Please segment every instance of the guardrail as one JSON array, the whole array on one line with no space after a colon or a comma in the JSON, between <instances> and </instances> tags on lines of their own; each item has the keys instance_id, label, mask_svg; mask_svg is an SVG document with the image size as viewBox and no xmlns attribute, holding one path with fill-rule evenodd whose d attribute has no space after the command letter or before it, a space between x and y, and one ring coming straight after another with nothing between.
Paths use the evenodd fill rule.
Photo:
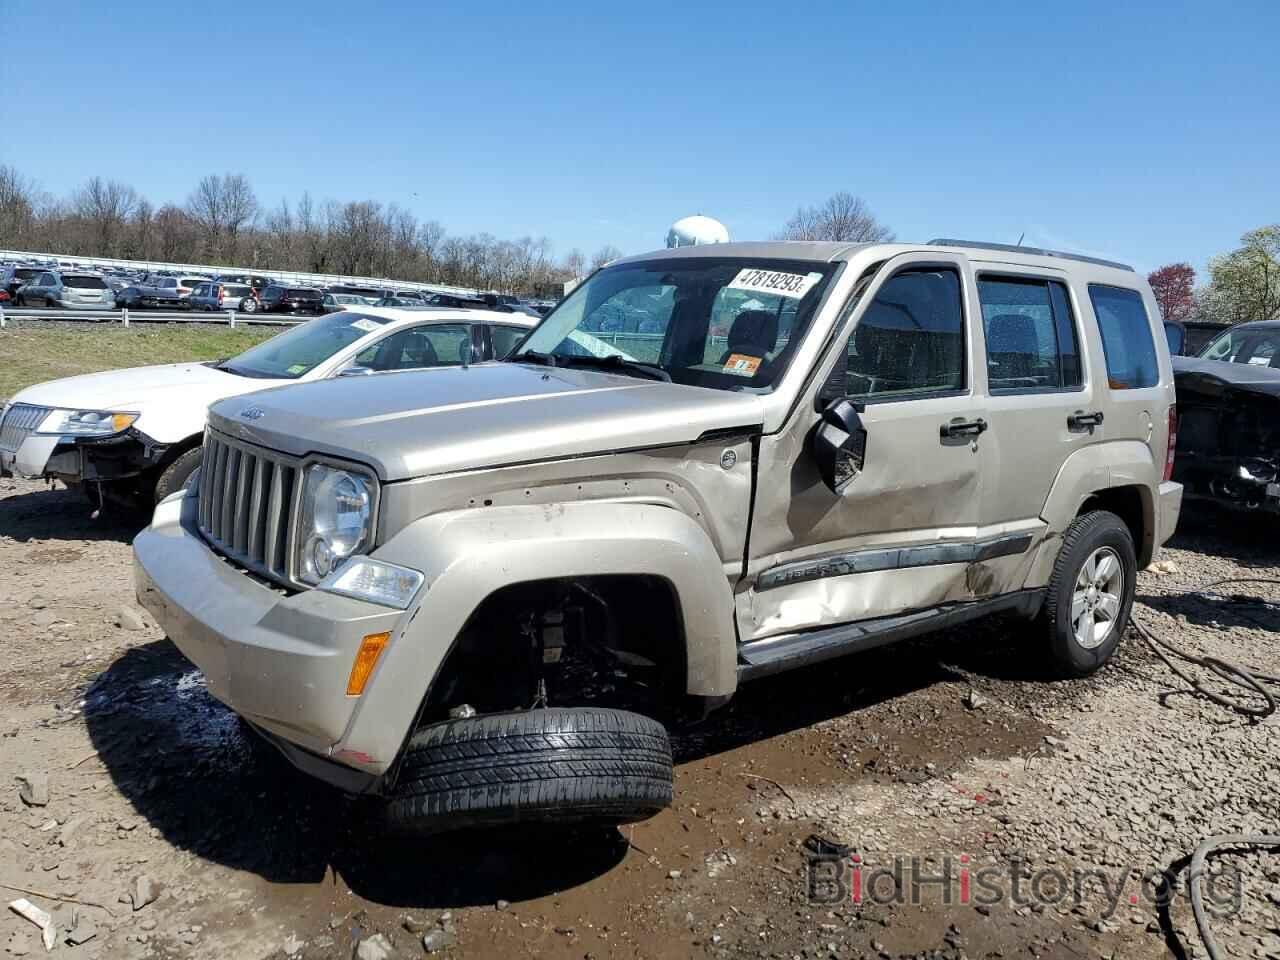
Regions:
<instances>
[{"instance_id":1,"label":"guardrail","mask_svg":"<svg viewBox=\"0 0 1280 960\"><path fill-rule=\"evenodd\" d=\"M225 324L233 328L241 325L292 326L306 321L297 319L241 313L234 311L207 312L185 311L172 312L134 309L79 311L73 309L55 310L25 309L0 309L0 328L4 328L9 320L31 320L101 322L117 322L127 327L134 323L174 323Z\"/></svg>"}]
</instances>

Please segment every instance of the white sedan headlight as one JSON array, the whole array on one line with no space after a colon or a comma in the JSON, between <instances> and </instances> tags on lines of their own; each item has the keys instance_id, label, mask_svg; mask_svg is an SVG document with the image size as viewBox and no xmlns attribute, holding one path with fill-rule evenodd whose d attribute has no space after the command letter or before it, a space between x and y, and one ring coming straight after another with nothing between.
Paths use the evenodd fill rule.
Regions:
<instances>
[{"instance_id":1,"label":"white sedan headlight","mask_svg":"<svg viewBox=\"0 0 1280 960\"><path fill-rule=\"evenodd\" d=\"M299 536L298 577L304 583L317 584L339 568L346 560L370 546L373 534L372 519L376 482L370 477L357 471L321 464L312 464L305 471Z\"/></svg>"},{"instance_id":2,"label":"white sedan headlight","mask_svg":"<svg viewBox=\"0 0 1280 960\"><path fill-rule=\"evenodd\" d=\"M134 423L140 414L132 412L55 409L45 417L36 432L42 434L52 434L72 436L107 436L122 432Z\"/></svg>"}]
</instances>

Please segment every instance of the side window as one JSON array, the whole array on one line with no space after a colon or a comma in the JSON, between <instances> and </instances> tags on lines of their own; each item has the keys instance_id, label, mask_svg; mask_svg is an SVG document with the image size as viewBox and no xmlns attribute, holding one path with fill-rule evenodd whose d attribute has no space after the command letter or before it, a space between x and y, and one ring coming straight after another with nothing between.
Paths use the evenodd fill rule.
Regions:
<instances>
[{"instance_id":1,"label":"side window","mask_svg":"<svg viewBox=\"0 0 1280 960\"><path fill-rule=\"evenodd\" d=\"M1158 360L1147 314L1140 294L1135 290L1090 283L1089 292L1100 330L1108 373L1109 386L1113 389L1130 389L1155 386L1159 379Z\"/></svg>"},{"instance_id":2,"label":"side window","mask_svg":"<svg viewBox=\"0 0 1280 960\"><path fill-rule=\"evenodd\" d=\"M959 277L955 270L933 268L903 271L887 281L861 317L848 343L847 394L871 400L964 389L964 326Z\"/></svg>"},{"instance_id":3,"label":"side window","mask_svg":"<svg viewBox=\"0 0 1280 960\"><path fill-rule=\"evenodd\" d=\"M440 366L457 365L461 363L463 346L470 343L470 330L467 324L440 324L406 329L394 333L363 351L356 358L356 364L378 371L406 370Z\"/></svg>"},{"instance_id":4,"label":"side window","mask_svg":"<svg viewBox=\"0 0 1280 960\"><path fill-rule=\"evenodd\" d=\"M529 332L529 328L495 324L490 327L494 359L502 359L509 355L516 346L525 336Z\"/></svg>"},{"instance_id":5,"label":"side window","mask_svg":"<svg viewBox=\"0 0 1280 960\"><path fill-rule=\"evenodd\" d=\"M51 286L55 284L53 274L45 273L40 276L38 284L41 286Z\"/></svg>"},{"instance_id":6,"label":"side window","mask_svg":"<svg viewBox=\"0 0 1280 960\"><path fill-rule=\"evenodd\" d=\"M1017 277L984 277L977 282L982 309L986 346L989 389L994 394L1034 390L1049 391L1078 388L1082 383L1077 338L1065 287L1060 282Z\"/></svg>"}]
</instances>

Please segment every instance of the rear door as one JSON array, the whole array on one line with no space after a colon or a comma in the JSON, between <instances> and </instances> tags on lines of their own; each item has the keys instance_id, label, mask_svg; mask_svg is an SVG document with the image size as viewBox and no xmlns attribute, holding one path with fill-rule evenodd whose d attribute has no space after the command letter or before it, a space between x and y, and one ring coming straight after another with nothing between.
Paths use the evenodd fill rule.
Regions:
<instances>
[{"instance_id":1,"label":"rear door","mask_svg":"<svg viewBox=\"0 0 1280 960\"><path fill-rule=\"evenodd\" d=\"M1037 540L1046 526L1040 517L1046 499L1066 460L1079 449L1105 441L1110 425L1102 415L1101 385L1088 376L1082 356L1081 308L1063 270L996 263L976 263L974 267L986 352L985 375L990 426L981 522L986 532L1027 533ZM988 589L998 591L1020 587L1025 577L1027 556L1018 555L983 570ZM1103 476L1097 486L1107 485Z\"/></svg>"},{"instance_id":2,"label":"rear door","mask_svg":"<svg viewBox=\"0 0 1280 960\"><path fill-rule=\"evenodd\" d=\"M757 488L750 535L748 571L737 596L740 639L748 641L902 613L975 597L968 578L981 514L987 417L973 358L982 354L969 266L960 255L905 254L886 263L861 299L846 310L843 326L816 378L825 383L842 359L848 364L844 379L847 398L860 408L867 441L861 470L840 494L833 493L820 478L807 442L820 415L810 407L797 410L781 433L761 438Z\"/></svg>"}]
</instances>

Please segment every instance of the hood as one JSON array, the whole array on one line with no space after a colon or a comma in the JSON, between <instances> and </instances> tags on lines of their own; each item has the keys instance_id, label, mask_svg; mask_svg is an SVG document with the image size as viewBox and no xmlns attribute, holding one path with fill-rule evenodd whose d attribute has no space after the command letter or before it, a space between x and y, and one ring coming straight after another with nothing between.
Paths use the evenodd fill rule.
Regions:
<instances>
[{"instance_id":1,"label":"hood","mask_svg":"<svg viewBox=\"0 0 1280 960\"><path fill-rule=\"evenodd\" d=\"M1280 371L1267 366L1183 357L1172 357L1176 385L1218 394L1226 387L1280 398Z\"/></svg>"},{"instance_id":2,"label":"hood","mask_svg":"<svg viewBox=\"0 0 1280 960\"><path fill-rule=\"evenodd\" d=\"M298 456L325 454L368 463L387 482L462 470L692 442L708 431L759 426L763 418L762 402L756 395L673 384L581 369L550 368L512 363L489 364L331 380L294 385L216 404L210 411L210 424L235 437Z\"/></svg>"},{"instance_id":3,"label":"hood","mask_svg":"<svg viewBox=\"0 0 1280 960\"><path fill-rule=\"evenodd\" d=\"M140 412L138 427L145 431L144 422L149 414L161 412L156 407L177 405L202 409L216 400L282 383L282 381L246 378L223 372L203 363L182 363L115 370L60 379L34 385L11 397L13 401L52 407L92 410L123 410Z\"/></svg>"}]
</instances>

